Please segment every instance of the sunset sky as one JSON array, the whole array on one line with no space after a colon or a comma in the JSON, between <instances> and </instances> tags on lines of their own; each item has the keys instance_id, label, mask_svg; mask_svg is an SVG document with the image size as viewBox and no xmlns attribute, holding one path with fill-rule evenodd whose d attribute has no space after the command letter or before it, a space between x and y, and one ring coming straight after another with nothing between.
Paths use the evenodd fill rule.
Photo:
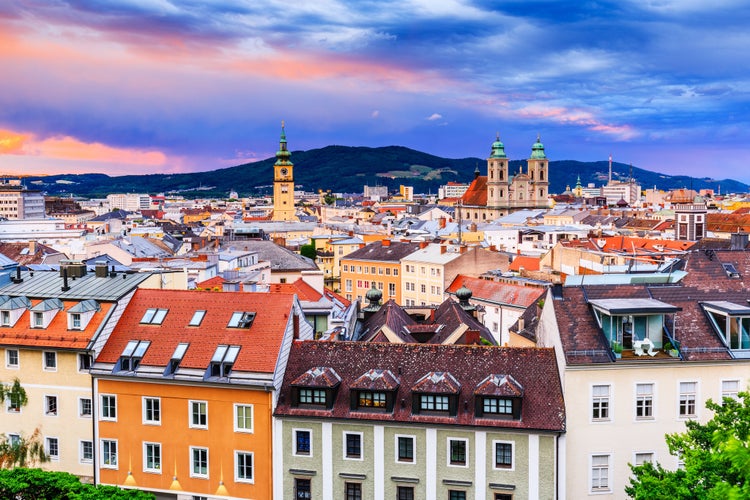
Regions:
<instances>
[{"instance_id":1,"label":"sunset sky","mask_svg":"<svg viewBox=\"0 0 750 500\"><path fill-rule=\"evenodd\" d=\"M277 150L281 119L285 121L290 150L305 150L329 145L372 146L400 145L448 158L486 157L498 131L511 159L526 159L538 133L551 160L605 161L611 153L615 161L670 174L750 180L750 8L745 0L488 1L432 0L203 1L133 0L23 0L0 3L0 173L15 174L100 172L112 175L212 170L270 157Z\"/></svg>"}]
</instances>

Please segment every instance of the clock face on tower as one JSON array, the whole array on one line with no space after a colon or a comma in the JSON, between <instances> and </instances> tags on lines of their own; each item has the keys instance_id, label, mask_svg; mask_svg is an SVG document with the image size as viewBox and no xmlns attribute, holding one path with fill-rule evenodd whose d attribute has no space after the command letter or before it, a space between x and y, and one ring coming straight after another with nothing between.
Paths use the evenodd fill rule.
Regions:
<instances>
[{"instance_id":1,"label":"clock face on tower","mask_svg":"<svg viewBox=\"0 0 750 500\"><path fill-rule=\"evenodd\" d=\"M288 170L287 168L283 168L280 170L280 174L283 176L289 175L288 174Z\"/></svg>"}]
</instances>

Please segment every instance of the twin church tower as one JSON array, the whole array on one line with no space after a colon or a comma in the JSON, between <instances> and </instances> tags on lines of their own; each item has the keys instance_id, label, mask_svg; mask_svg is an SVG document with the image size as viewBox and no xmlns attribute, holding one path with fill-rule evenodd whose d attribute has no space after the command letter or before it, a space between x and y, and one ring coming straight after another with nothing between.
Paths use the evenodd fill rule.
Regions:
<instances>
[{"instance_id":1,"label":"twin church tower","mask_svg":"<svg viewBox=\"0 0 750 500\"><path fill-rule=\"evenodd\" d=\"M465 221L489 221L521 209L547 208L549 187L548 162L543 145L538 137L532 148L531 156L527 161L527 172L520 170L514 176L509 170L509 161L498 135L487 160L487 176L480 176L477 168L474 179L457 207L457 219ZM294 188L293 165L287 143L283 120L280 141L274 166L273 203L272 221L297 221L294 203Z\"/></svg>"}]
</instances>

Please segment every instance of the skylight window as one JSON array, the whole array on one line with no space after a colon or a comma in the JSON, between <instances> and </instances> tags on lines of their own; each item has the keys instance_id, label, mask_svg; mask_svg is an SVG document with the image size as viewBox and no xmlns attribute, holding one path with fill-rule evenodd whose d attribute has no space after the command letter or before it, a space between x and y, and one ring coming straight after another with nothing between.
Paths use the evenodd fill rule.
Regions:
<instances>
[{"instance_id":1,"label":"skylight window","mask_svg":"<svg viewBox=\"0 0 750 500\"><path fill-rule=\"evenodd\" d=\"M207 311L203 310L196 310L189 323L189 326L199 326L201 323Z\"/></svg>"},{"instance_id":2,"label":"skylight window","mask_svg":"<svg viewBox=\"0 0 750 500\"><path fill-rule=\"evenodd\" d=\"M209 368L209 375L212 377L227 377L231 371L240 350L240 346L219 345L216 350L211 360Z\"/></svg>"},{"instance_id":3,"label":"skylight window","mask_svg":"<svg viewBox=\"0 0 750 500\"><path fill-rule=\"evenodd\" d=\"M140 322L142 324L154 324L161 325L169 309L148 308Z\"/></svg>"},{"instance_id":4,"label":"skylight window","mask_svg":"<svg viewBox=\"0 0 750 500\"><path fill-rule=\"evenodd\" d=\"M251 326L256 314L257 313L251 312L243 312L239 311L233 313L231 317L227 326L231 328L248 328Z\"/></svg>"},{"instance_id":5,"label":"skylight window","mask_svg":"<svg viewBox=\"0 0 750 500\"><path fill-rule=\"evenodd\" d=\"M133 340L128 342L120 358L120 371L132 371L136 370L139 364L150 344L150 341L143 341Z\"/></svg>"},{"instance_id":6,"label":"skylight window","mask_svg":"<svg viewBox=\"0 0 750 500\"><path fill-rule=\"evenodd\" d=\"M180 363L186 352L189 345L188 343L181 343L177 345L177 346L170 360L170 362L167 368L167 374L174 374L179 366Z\"/></svg>"}]
</instances>

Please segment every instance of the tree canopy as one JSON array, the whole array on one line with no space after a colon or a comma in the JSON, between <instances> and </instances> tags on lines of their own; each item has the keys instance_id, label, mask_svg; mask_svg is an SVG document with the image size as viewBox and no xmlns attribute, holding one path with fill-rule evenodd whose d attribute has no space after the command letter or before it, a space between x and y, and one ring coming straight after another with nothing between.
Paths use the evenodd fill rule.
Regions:
<instances>
[{"instance_id":1,"label":"tree canopy","mask_svg":"<svg viewBox=\"0 0 750 500\"><path fill-rule=\"evenodd\" d=\"M57 499L76 500L151 500L155 498L153 494L137 490L126 490L111 486L81 483L78 477L72 474L63 472L48 472L38 469L17 468L13 469L0 470L0 498L23 500Z\"/></svg>"},{"instance_id":2,"label":"tree canopy","mask_svg":"<svg viewBox=\"0 0 750 500\"><path fill-rule=\"evenodd\" d=\"M736 500L750 498L750 394L742 392L737 399L725 398L721 405L709 400L705 406L714 413L713 418L704 424L693 420L686 422L687 431L682 433L666 434L666 441L671 455L678 457L684 465L676 470L667 470L661 464L648 462L638 466L631 465L633 476L625 490L632 499L709 500Z\"/></svg>"}]
</instances>

